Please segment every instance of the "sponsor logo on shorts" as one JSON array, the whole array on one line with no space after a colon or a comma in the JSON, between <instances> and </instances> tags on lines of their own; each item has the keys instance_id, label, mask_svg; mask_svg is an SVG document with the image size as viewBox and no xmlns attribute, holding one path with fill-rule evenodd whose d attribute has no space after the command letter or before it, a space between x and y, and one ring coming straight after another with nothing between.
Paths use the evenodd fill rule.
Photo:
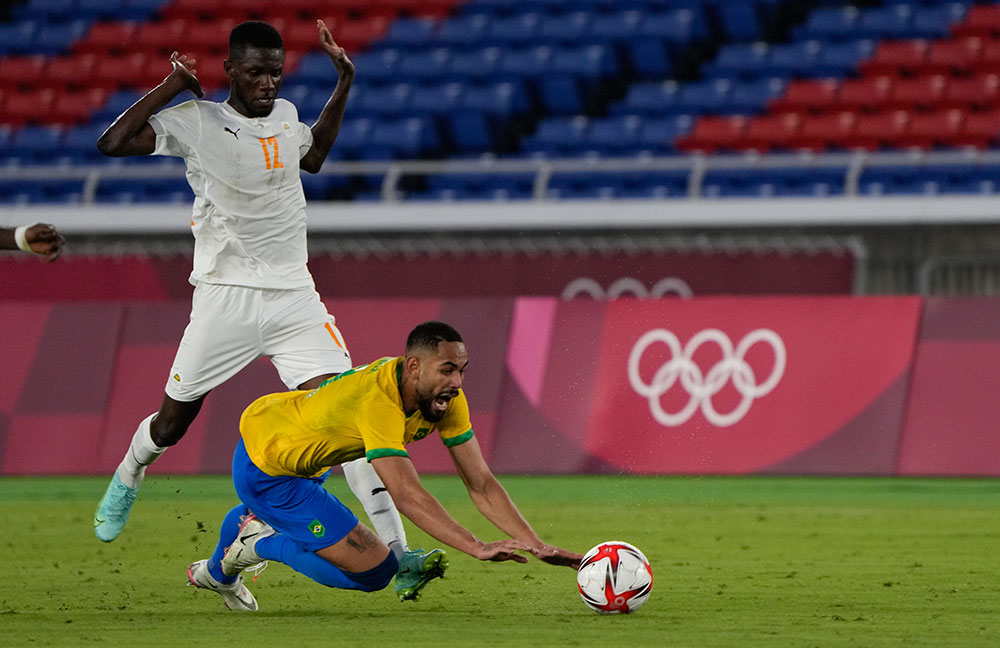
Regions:
<instances>
[{"instance_id":1,"label":"sponsor logo on shorts","mask_svg":"<svg viewBox=\"0 0 1000 648\"><path fill-rule=\"evenodd\" d=\"M317 538L321 538L325 536L325 526L317 519L315 519L310 523L309 528L310 532Z\"/></svg>"},{"instance_id":2,"label":"sponsor logo on shorts","mask_svg":"<svg viewBox=\"0 0 1000 648\"><path fill-rule=\"evenodd\" d=\"M179 374L177 373L175 373L172 377L174 381L179 382L181 382L181 378Z\"/></svg>"}]
</instances>

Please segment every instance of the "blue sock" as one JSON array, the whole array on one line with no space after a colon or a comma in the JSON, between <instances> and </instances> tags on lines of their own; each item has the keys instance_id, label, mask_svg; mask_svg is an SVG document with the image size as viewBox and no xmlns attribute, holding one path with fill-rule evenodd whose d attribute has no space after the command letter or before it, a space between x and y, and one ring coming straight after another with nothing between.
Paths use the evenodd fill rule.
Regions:
<instances>
[{"instance_id":1,"label":"blue sock","mask_svg":"<svg viewBox=\"0 0 1000 648\"><path fill-rule=\"evenodd\" d=\"M385 561L374 569L359 573L345 572L315 553L307 550L282 534L277 533L257 541L255 548L258 555L263 558L283 563L323 585L343 589L352 589L366 591L372 591L384 588L395 574L397 570L397 562L394 555L390 551Z\"/></svg>"},{"instance_id":2,"label":"blue sock","mask_svg":"<svg viewBox=\"0 0 1000 648\"><path fill-rule=\"evenodd\" d=\"M226 550L236 538L241 523L240 518L250 512L243 504L239 504L227 513L220 528L219 542L213 554L208 560L208 569L213 578L220 583L227 584L235 581L236 577L230 577L223 574L221 567L221 562Z\"/></svg>"}]
</instances>

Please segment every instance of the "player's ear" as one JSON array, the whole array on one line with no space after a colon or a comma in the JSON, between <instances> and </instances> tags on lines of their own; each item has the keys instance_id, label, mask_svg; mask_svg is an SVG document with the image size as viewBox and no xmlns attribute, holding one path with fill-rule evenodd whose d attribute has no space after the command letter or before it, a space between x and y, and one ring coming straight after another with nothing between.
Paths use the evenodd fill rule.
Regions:
<instances>
[{"instance_id":1,"label":"player's ear","mask_svg":"<svg viewBox=\"0 0 1000 648\"><path fill-rule=\"evenodd\" d=\"M408 355L404 357L404 369L407 374L414 376L419 375L420 363L420 359L415 355Z\"/></svg>"},{"instance_id":2,"label":"player's ear","mask_svg":"<svg viewBox=\"0 0 1000 648\"><path fill-rule=\"evenodd\" d=\"M223 63L224 70L228 79L232 80L234 76L233 65L230 59L226 58Z\"/></svg>"}]
</instances>

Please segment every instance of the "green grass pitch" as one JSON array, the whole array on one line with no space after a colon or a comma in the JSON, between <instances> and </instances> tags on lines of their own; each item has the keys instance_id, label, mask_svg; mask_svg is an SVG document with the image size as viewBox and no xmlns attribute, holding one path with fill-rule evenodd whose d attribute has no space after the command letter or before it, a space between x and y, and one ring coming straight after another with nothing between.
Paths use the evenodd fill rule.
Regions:
<instances>
[{"instance_id":1,"label":"green grass pitch","mask_svg":"<svg viewBox=\"0 0 1000 648\"><path fill-rule=\"evenodd\" d=\"M654 585L650 601L635 615L600 616L588 610L577 596L573 571L532 561L528 565L481 563L452 550L446 579L430 584L420 602L399 603L390 589L369 594L326 589L282 565L271 565L251 587L262 609L254 614L227 611L216 594L186 587L185 565L212 552L221 515L235 502L229 478L152 476L146 481L127 529L113 544L99 543L91 529L92 512L107 482L104 478L0 478L3 559L0 563L0 646L19 646L449 646L713 646L866 647L893 646L996 647L1000 639L1000 480L957 480L790 478L508 477L500 479L544 539L583 552L602 540L626 540L644 551L653 565ZM500 536L475 512L457 477L424 477L425 484L457 518L487 540ZM329 487L359 511L341 476L334 476ZM434 546L427 536L409 525L411 546Z\"/></svg>"}]
</instances>

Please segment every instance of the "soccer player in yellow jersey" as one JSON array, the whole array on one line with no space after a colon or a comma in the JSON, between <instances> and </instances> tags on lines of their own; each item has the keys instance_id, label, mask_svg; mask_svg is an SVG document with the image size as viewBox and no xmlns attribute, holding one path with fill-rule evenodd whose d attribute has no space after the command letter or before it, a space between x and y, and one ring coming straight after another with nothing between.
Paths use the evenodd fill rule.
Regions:
<instances>
[{"instance_id":1,"label":"soccer player in yellow jersey","mask_svg":"<svg viewBox=\"0 0 1000 648\"><path fill-rule=\"evenodd\" d=\"M434 538L481 560L528 562L518 551L525 551L550 564L577 567L583 556L542 542L487 466L472 430L467 402L461 386L469 355L459 333L446 323L426 321L409 334L404 357L385 358L340 374L311 391L287 392L260 397L245 410L240 423L241 437L233 459L233 479L241 504L227 514L241 513L247 516L237 533L223 534L213 556L188 566L190 584L219 592L230 609L257 610L257 602L244 585L240 572L265 560L279 561L327 586L372 591L384 588L397 573L412 576L400 598L417 598L428 581L442 574L447 565L443 551L403 556L415 564L399 564L393 552L348 509L321 486L329 467L364 456L371 463L401 513ZM436 432L448 448L459 474L478 510L511 539L485 542L457 522L421 484L404 446Z\"/></svg>"}]
</instances>

